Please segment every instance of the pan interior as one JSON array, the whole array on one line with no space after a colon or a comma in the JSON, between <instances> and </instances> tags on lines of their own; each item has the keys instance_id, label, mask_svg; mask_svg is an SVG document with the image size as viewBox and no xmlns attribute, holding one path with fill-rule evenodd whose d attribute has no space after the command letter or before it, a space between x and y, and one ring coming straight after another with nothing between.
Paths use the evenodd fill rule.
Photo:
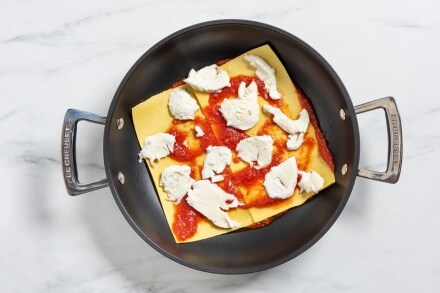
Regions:
<instances>
[{"instance_id":1,"label":"pan interior","mask_svg":"<svg viewBox=\"0 0 440 293\"><path fill-rule=\"evenodd\" d=\"M356 117L348 94L337 76L327 63L310 47L292 35L273 27L259 23L244 21L215 21L187 28L164 39L144 54L126 75L114 97L108 114L104 140L105 167L113 195L122 212L135 231L149 244L163 254L178 262L193 268L216 273L246 273L267 269L294 258L315 243L328 230L339 215L348 199L355 179L359 156L359 138ZM336 169L336 183L305 204L292 210L265 228L230 233L194 243L176 244L170 232L146 166L138 163L137 155L139 149L131 118L131 108L149 97L170 87L172 83L185 77L191 68L200 68L226 58L231 58L265 43L270 44L280 58L290 75L310 98L334 156ZM125 119L124 128L118 131L116 124L119 118ZM122 185L118 179L118 172L125 174L125 181ZM342 176L340 171L344 164L348 165L348 172ZM341 108L347 113L344 121L340 116Z\"/></svg>"}]
</instances>

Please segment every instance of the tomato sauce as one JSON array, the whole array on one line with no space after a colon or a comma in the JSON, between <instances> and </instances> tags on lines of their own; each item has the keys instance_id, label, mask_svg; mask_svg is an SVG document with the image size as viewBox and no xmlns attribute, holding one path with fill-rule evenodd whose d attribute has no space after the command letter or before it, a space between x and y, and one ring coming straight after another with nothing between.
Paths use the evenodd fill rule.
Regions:
<instances>
[{"instance_id":1,"label":"tomato sauce","mask_svg":"<svg viewBox=\"0 0 440 293\"><path fill-rule=\"evenodd\" d=\"M230 59L223 59L216 62L216 65L219 66L220 66L230 61L231 60L233 59L228 58Z\"/></svg>"},{"instance_id":2,"label":"tomato sauce","mask_svg":"<svg viewBox=\"0 0 440 293\"><path fill-rule=\"evenodd\" d=\"M319 127L319 122L316 115L312 105L308 98L304 94L301 90L299 93L299 99L301 106L307 110L312 124L314 126L316 135L319 152L322 158L332 171L334 173L335 169L333 157L328 146L327 140L325 139L324 135Z\"/></svg>"},{"instance_id":3,"label":"tomato sauce","mask_svg":"<svg viewBox=\"0 0 440 293\"><path fill-rule=\"evenodd\" d=\"M242 194L237 184L237 183L236 179L230 168L225 169L225 170L222 175L224 176L224 180L217 183L225 192L232 194L241 202L244 203L243 195Z\"/></svg>"},{"instance_id":4,"label":"tomato sauce","mask_svg":"<svg viewBox=\"0 0 440 293\"><path fill-rule=\"evenodd\" d=\"M219 104L226 98L236 98L238 95L238 91L239 85L243 82L248 86L253 81L256 83L258 91L259 96L263 97L268 100L271 100L268 94L265 89L264 82L256 77L240 75L230 78L230 87L226 87L222 89L219 93L214 93L210 94L210 98L209 100L210 104L213 103Z\"/></svg>"},{"instance_id":5,"label":"tomato sauce","mask_svg":"<svg viewBox=\"0 0 440 293\"><path fill-rule=\"evenodd\" d=\"M256 168L248 166L238 171L233 174L233 182L240 187L248 191L246 206L247 208L252 207L264 207L272 205L281 201L278 199L274 199L267 196L263 186L265 175L269 172L272 167L279 165L282 161L282 156L275 151L275 153L272 157L272 162L267 166L263 168L257 170ZM248 194L252 192L252 195Z\"/></svg>"},{"instance_id":6,"label":"tomato sauce","mask_svg":"<svg viewBox=\"0 0 440 293\"><path fill-rule=\"evenodd\" d=\"M236 183L241 185L244 186L248 186L252 185L255 181L263 178L270 170L273 166L277 166L281 162L281 158L277 155L273 155L272 160L272 162L267 166L263 168L257 170L256 168L248 166L241 170L240 170L233 174Z\"/></svg>"},{"instance_id":7,"label":"tomato sauce","mask_svg":"<svg viewBox=\"0 0 440 293\"><path fill-rule=\"evenodd\" d=\"M249 76L244 76L240 75L230 79L230 87L227 87L218 93L214 93L210 94L208 106L205 106L203 110L207 118L208 123L210 124L215 135L222 144L233 150L235 150L238 143L243 139L249 137L245 131L239 130L228 126L220 111L220 106L224 99L236 98L238 95L238 90L239 86L243 81L248 86L253 80L257 84L258 94L269 101L273 101L269 97L265 89L264 84L262 81L255 77Z\"/></svg>"},{"instance_id":8,"label":"tomato sauce","mask_svg":"<svg viewBox=\"0 0 440 293\"><path fill-rule=\"evenodd\" d=\"M257 85L259 96L265 98L267 102L283 110L288 110L287 104L281 100L275 101L269 98L262 81L255 77L249 76L237 76L230 79L231 86L223 89L219 92L210 94L208 105L203 108L206 119L197 116L193 121L173 120L172 125L167 132L175 136L176 141L171 158L189 165L192 169L191 177L200 178L199 174L202 167L197 164L196 158L205 153L208 146L213 145L224 145L233 150L233 158L234 162L240 161L234 152L239 141L250 136L245 132L228 126L219 109L224 99L236 98L238 94L238 88L241 82L245 82L247 87L254 80ZM246 205L239 208L246 208L255 207L260 208L282 204L286 201L268 197L263 186L264 178L271 168L278 165L287 158L289 152L286 148L287 134L276 125L270 117L258 131L257 135L271 135L274 139L274 150L271 164L259 170L249 166L234 173L227 167L223 173L224 180L217 183L223 190L234 195L239 201L245 202L240 187L248 191ZM326 139L320 130L316 115L310 102L301 91L299 95L301 106L308 111L311 122L315 129L317 140L306 135L297 156L297 163L300 170L306 170L311 160L311 150L317 145L321 156L334 173L334 164L332 155L329 150ZM182 241L194 236L197 231L197 227L203 216L191 207L186 200L182 200L175 208L174 222L172 228L177 238ZM250 229L264 227L283 214L284 212L249 226ZM196 124L204 131L205 135L196 139L189 139L194 136L193 129ZM185 84L182 80L173 84L173 88ZM223 64L230 60L220 60L218 65ZM298 175L298 181L302 177ZM187 143L191 140L191 144Z\"/></svg>"},{"instance_id":9,"label":"tomato sauce","mask_svg":"<svg viewBox=\"0 0 440 293\"><path fill-rule=\"evenodd\" d=\"M267 226L275 220L282 216L283 215L287 213L287 209L286 211L281 212L273 216L263 220L259 222L257 222L246 227L246 228L251 229L256 229L261 228Z\"/></svg>"},{"instance_id":10,"label":"tomato sauce","mask_svg":"<svg viewBox=\"0 0 440 293\"><path fill-rule=\"evenodd\" d=\"M173 119L171 127L166 132L175 136L176 140L174 147L174 151L170 155L170 157L178 161L183 162L190 162L194 160L205 152L207 147L211 145L219 145L217 140L206 121L200 117L196 116L194 120L190 121L184 121ZM193 137L195 133L191 133L196 125L200 127L205 134L201 137L194 141L199 144L195 146L190 145L186 145L192 136Z\"/></svg>"},{"instance_id":11,"label":"tomato sauce","mask_svg":"<svg viewBox=\"0 0 440 293\"><path fill-rule=\"evenodd\" d=\"M315 139L307 136L305 136L303 143L298 151L297 165L299 170L306 170L308 167L310 163L311 159L311 155L312 151L316 144L316 143Z\"/></svg>"},{"instance_id":12,"label":"tomato sauce","mask_svg":"<svg viewBox=\"0 0 440 293\"><path fill-rule=\"evenodd\" d=\"M198 225L202 218L202 215L192 208L186 201L187 200L183 200L175 206L174 223L173 221L172 228L174 233L179 240L183 241L195 235Z\"/></svg>"},{"instance_id":13,"label":"tomato sauce","mask_svg":"<svg viewBox=\"0 0 440 293\"><path fill-rule=\"evenodd\" d=\"M175 88L186 84L182 78L181 80L179 80L173 83L171 87L171 88Z\"/></svg>"},{"instance_id":14,"label":"tomato sauce","mask_svg":"<svg viewBox=\"0 0 440 293\"><path fill-rule=\"evenodd\" d=\"M219 145L219 144L206 120L201 117L196 116L194 120L189 121L173 120L171 126L168 130L167 133L174 135L176 140L173 153L169 156L177 161L185 163L191 167L191 177L196 179L200 177L200 171L202 167L196 162L196 158L205 153L207 147L211 145ZM177 239L183 241L195 235L197 231L198 224L201 220L204 217L194 209L183 199L180 203L175 206L174 219L172 226L173 231ZM202 137L195 139L194 128L196 125L200 127L204 133Z\"/></svg>"}]
</instances>

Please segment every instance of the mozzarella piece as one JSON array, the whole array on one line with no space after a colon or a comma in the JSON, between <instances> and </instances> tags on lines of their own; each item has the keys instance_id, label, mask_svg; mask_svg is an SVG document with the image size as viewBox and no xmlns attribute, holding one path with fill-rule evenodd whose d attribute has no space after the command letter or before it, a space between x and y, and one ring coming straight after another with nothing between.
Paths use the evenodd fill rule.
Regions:
<instances>
[{"instance_id":1,"label":"mozzarella piece","mask_svg":"<svg viewBox=\"0 0 440 293\"><path fill-rule=\"evenodd\" d=\"M317 193L323 188L324 184L324 180L317 172L313 171L309 172L299 171L300 176L301 174L301 179L298 184L300 188L300 192L304 191L308 193L312 192L313 193Z\"/></svg>"},{"instance_id":2,"label":"mozzarella piece","mask_svg":"<svg viewBox=\"0 0 440 293\"><path fill-rule=\"evenodd\" d=\"M204 160L204 165L201 174L203 179L211 178L212 182L218 182L223 180L225 177L216 175L223 172L226 166L231 164L232 160L232 153L230 149L226 147L222 146L209 146L207 149L207 153Z\"/></svg>"},{"instance_id":3,"label":"mozzarella piece","mask_svg":"<svg viewBox=\"0 0 440 293\"><path fill-rule=\"evenodd\" d=\"M176 88L170 92L169 99L169 104L168 102L169 109L172 115L175 118L179 120L193 120L196 112L200 109L196 101L185 89L181 88Z\"/></svg>"},{"instance_id":4,"label":"mozzarella piece","mask_svg":"<svg viewBox=\"0 0 440 293\"><path fill-rule=\"evenodd\" d=\"M166 133L159 133L145 138L144 145L142 149L139 154L139 162L142 162L142 159L148 159L154 168L154 162L159 160L167 156L174 151L175 138L173 135Z\"/></svg>"},{"instance_id":5,"label":"mozzarella piece","mask_svg":"<svg viewBox=\"0 0 440 293\"><path fill-rule=\"evenodd\" d=\"M306 109L301 110L299 114L299 118L297 120L293 120L283 113L279 108L268 105L263 105L263 112L269 113L273 115L273 120L280 128L289 133L288 140L286 144L288 150L297 150L302 144L304 139L304 135L307 130L310 120L308 113Z\"/></svg>"},{"instance_id":6,"label":"mozzarella piece","mask_svg":"<svg viewBox=\"0 0 440 293\"><path fill-rule=\"evenodd\" d=\"M291 157L279 164L278 166L272 167L270 171L265 175L265 179L263 185L269 197L279 199L285 199L290 197L293 195L297 182L297 176L298 172L297 165L295 157Z\"/></svg>"},{"instance_id":7,"label":"mozzarella piece","mask_svg":"<svg viewBox=\"0 0 440 293\"><path fill-rule=\"evenodd\" d=\"M220 106L220 111L223 117L225 118L227 125L241 130L246 130L251 128L259 121L258 89L256 84L253 80L247 88L244 82L240 83L238 91L238 97L236 98L223 100Z\"/></svg>"},{"instance_id":8,"label":"mozzarella piece","mask_svg":"<svg viewBox=\"0 0 440 293\"><path fill-rule=\"evenodd\" d=\"M211 182L214 183L220 182L224 180L224 176L222 175L215 175L211 177Z\"/></svg>"},{"instance_id":9,"label":"mozzarella piece","mask_svg":"<svg viewBox=\"0 0 440 293\"><path fill-rule=\"evenodd\" d=\"M297 150L302 144L304 140L304 134L306 133L301 132L300 133L292 134L289 135L286 144L287 149L290 150Z\"/></svg>"},{"instance_id":10,"label":"mozzarella piece","mask_svg":"<svg viewBox=\"0 0 440 293\"><path fill-rule=\"evenodd\" d=\"M226 193L223 189L208 180L200 180L193 183L192 188L188 191L188 195L186 199L189 205L213 222L213 224L219 227L227 229L240 227L240 222L231 219L228 214L223 211L242 205L233 194Z\"/></svg>"},{"instance_id":11,"label":"mozzarella piece","mask_svg":"<svg viewBox=\"0 0 440 293\"><path fill-rule=\"evenodd\" d=\"M264 59L258 56L254 55L244 55L244 59L249 62L251 66L255 68L257 77L264 82L266 91L268 92L271 99L276 100L281 99L281 94L278 92L277 87L275 73L275 69L270 66Z\"/></svg>"},{"instance_id":12,"label":"mozzarella piece","mask_svg":"<svg viewBox=\"0 0 440 293\"><path fill-rule=\"evenodd\" d=\"M256 160L257 164L255 167L257 170L265 167L270 164L272 159L273 145L273 140L271 136L267 135L251 137L241 140L237 145L236 149L238 157L252 166Z\"/></svg>"},{"instance_id":13,"label":"mozzarella piece","mask_svg":"<svg viewBox=\"0 0 440 293\"><path fill-rule=\"evenodd\" d=\"M264 112L269 113L273 115L273 121L282 129L290 134L301 133L301 132L305 133L307 131L308 125L310 121L308 113L306 109L301 110L298 120L293 120L283 113L279 108L268 105L264 105L263 108Z\"/></svg>"},{"instance_id":14,"label":"mozzarella piece","mask_svg":"<svg viewBox=\"0 0 440 293\"><path fill-rule=\"evenodd\" d=\"M178 204L191 188L192 184L195 180L190 176L191 172L190 166L186 165L177 165L168 167L161 173L160 185L168 195L168 200L169 200Z\"/></svg>"},{"instance_id":15,"label":"mozzarella piece","mask_svg":"<svg viewBox=\"0 0 440 293\"><path fill-rule=\"evenodd\" d=\"M196 137L200 137L204 136L205 133L204 132L200 127L196 125L194 129L196 133L196 135L195 133Z\"/></svg>"},{"instance_id":16,"label":"mozzarella piece","mask_svg":"<svg viewBox=\"0 0 440 293\"><path fill-rule=\"evenodd\" d=\"M207 66L197 71L193 69L189 72L188 78L183 80L193 88L197 90L211 93L213 92L217 92L223 88L230 85L230 80L227 72L218 67L217 65L213 64L214 65Z\"/></svg>"}]
</instances>

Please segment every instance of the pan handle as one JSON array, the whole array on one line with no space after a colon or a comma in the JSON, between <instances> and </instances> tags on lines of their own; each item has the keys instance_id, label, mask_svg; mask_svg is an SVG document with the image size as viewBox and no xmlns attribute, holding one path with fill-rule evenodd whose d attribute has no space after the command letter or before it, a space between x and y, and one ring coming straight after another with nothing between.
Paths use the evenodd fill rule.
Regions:
<instances>
[{"instance_id":1,"label":"pan handle","mask_svg":"<svg viewBox=\"0 0 440 293\"><path fill-rule=\"evenodd\" d=\"M75 196L84 193L99 189L108 186L108 181L105 179L95 182L85 184L81 184L78 179L76 159L76 139L77 123L82 120L99 124L105 124L106 120L106 117L102 117L95 114L70 108L66 113L64 120L61 140L62 146L62 154L61 152L62 159L63 175L67 191L71 196Z\"/></svg>"},{"instance_id":2,"label":"pan handle","mask_svg":"<svg viewBox=\"0 0 440 293\"><path fill-rule=\"evenodd\" d=\"M403 145L402 144L402 130L400 116L397 107L397 105L393 97L387 97L376 100L359 105L355 107L356 114L360 114L369 111L382 108L385 112L387 125L388 139L388 160L386 172L380 172L362 169L358 169L358 176L389 183L396 183L399 179L401 170L402 162Z\"/></svg>"}]
</instances>

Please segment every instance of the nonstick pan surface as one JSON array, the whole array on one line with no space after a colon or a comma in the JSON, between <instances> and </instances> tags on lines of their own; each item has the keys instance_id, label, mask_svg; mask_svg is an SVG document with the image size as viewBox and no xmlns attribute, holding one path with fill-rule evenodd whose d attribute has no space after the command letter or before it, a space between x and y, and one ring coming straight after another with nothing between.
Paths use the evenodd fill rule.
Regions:
<instances>
[{"instance_id":1,"label":"nonstick pan surface","mask_svg":"<svg viewBox=\"0 0 440 293\"><path fill-rule=\"evenodd\" d=\"M335 72L319 54L298 38L282 30L265 24L239 20L223 20L203 23L183 29L165 38L150 49L134 64L121 83L113 99L106 119L86 118L81 119L105 124L103 148L107 179L86 192L108 184L122 213L135 231L150 245L164 255L181 264L203 271L227 274L248 273L268 269L290 260L308 249L326 233L341 213L349 197L358 172L359 154L359 136L355 109L346 90ZM302 206L292 209L266 227L250 230L242 230L191 243L176 244L167 223L147 167L139 162L137 155L140 150L132 122L131 109L149 97L168 88L175 82L185 77L191 68L197 69L227 58L232 58L263 44L269 44L278 55L291 77L310 99L335 160L336 183L321 192ZM64 176L68 187L75 170L71 171L70 165L69 148L64 137ZM74 131L65 126L63 135L74 140ZM66 113L66 121L72 121Z\"/></svg>"}]
</instances>

